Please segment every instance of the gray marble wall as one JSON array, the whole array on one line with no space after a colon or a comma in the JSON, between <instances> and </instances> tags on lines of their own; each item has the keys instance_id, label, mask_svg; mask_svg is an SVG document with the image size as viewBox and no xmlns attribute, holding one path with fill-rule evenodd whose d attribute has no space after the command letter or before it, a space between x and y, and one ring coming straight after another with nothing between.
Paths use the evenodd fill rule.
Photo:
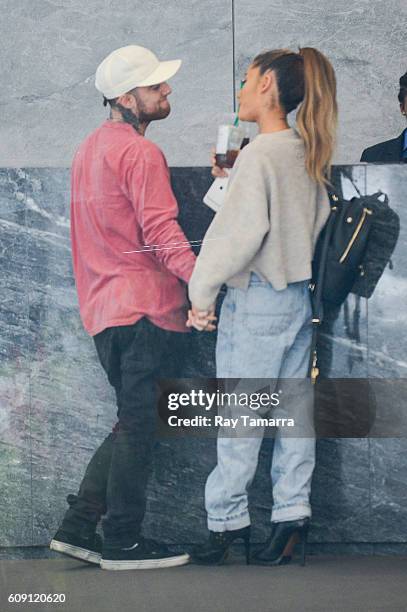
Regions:
<instances>
[{"instance_id":1,"label":"gray marble wall","mask_svg":"<svg viewBox=\"0 0 407 612\"><path fill-rule=\"evenodd\" d=\"M66 509L65 498L68 492L76 491L88 459L114 422L114 398L95 354L93 343L81 327L71 269L69 238L69 171L65 169L37 169L0 169L0 279L0 547L46 545ZM318 458L312 494L314 513L311 542L337 552L345 545L369 552L407 549L407 443L403 431L382 439L372 425L373 438L329 439L318 440ZM323 356L327 376L347 378L377 378L387 382L386 392L377 405L377 416L382 415L388 401L405 411L407 394L398 385L407 378L405 319L407 254L405 192L407 165L336 168L336 182L348 198L355 190L342 171L346 169L362 192L372 193L380 188L387 193L401 220L401 233L394 255L392 269L387 268L371 300L358 302L352 295L321 334L332 354ZM214 439L160 439L150 489L145 532L184 542L194 542L204 537L203 486L216 457ZM180 206L180 221L190 239L200 239L213 216L201 200L211 181L208 168L174 168L173 183ZM266 537L271 498L268 470L272 440L264 441L258 472L250 495L256 540ZM188 358L185 376L213 376L215 336L192 333L189 338Z\"/></svg>"},{"instance_id":2,"label":"gray marble wall","mask_svg":"<svg viewBox=\"0 0 407 612\"><path fill-rule=\"evenodd\" d=\"M337 157L337 163L355 163L366 146L398 135L404 127L397 101L398 77L407 70L406 57L407 4L404 0L315 0L306 3L295 0L179 0L175 2L124 0L2 0L0 30L2 58L0 69L1 88L0 95L0 167L69 166L75 148L82 138L102 121L106 114L93 84L96 66L112 49L129 44L140 44L152 48L161 58L182 58L185 64L173 81L173 114L161 125L152 127L151 135L166 151L171 166L198 166L208 164L208 151L215 138L216 127L223 113L233 109L233 78L239 79L250 58L264 48L316 45L331 58L338 75L341 126L341 135Z\"/></svg>"}]
</instances>

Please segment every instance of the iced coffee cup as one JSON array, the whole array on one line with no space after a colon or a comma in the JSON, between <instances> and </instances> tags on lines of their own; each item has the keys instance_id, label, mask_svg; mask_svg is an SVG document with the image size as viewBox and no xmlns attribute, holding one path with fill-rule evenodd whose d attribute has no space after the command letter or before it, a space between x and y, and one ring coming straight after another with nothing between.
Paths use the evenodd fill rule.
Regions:
<instances>
[{"instance_id":1,"label":"iced coffee cup","mask_svg":"<svg viewBox=\"0 0 407 612\"><path fill-rule=\"evenodd\" d=\"M217 140L215 156L216 158L216 164L221 168L232 168L241 147L245 135L244 132L239 125L227 124L223 124L219 126Z\"/></svg>"}]
</instances>

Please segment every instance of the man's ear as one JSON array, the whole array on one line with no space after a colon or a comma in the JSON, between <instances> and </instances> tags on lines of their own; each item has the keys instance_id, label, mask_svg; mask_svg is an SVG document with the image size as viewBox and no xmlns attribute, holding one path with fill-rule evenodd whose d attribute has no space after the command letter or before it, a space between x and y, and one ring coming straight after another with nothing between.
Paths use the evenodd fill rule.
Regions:
<instances>
[{"instance_id":1,"label":"man's ear","mask_svg":"<svg viewBox=\"0 0 407 612\"><path fill-rule=\"evenodd\" d=\"M126 93L122 95L117 99L117 103L123 106L124 108L129 109L133 108L133 109L137 110L137 101L135 97L135 96L130 93Z\"/></svg>"},{"instance_id":2,"label":"man's ear","mask_svg":"<svg viewBox=\"0 0 407 612\"><path fill-rule=\"evenodd\" d=\"M405 117L407 113L407 101L404 101L404 103L400 103L400 108L401 112Z\"/></svg>"}]
</instances>

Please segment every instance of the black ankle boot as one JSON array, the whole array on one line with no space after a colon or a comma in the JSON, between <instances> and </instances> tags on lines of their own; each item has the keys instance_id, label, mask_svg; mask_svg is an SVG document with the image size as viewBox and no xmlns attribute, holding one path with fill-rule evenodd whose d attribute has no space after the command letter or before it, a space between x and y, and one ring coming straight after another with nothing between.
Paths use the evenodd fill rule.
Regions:
<instances>
[{"instance_id":1,"label":"black ankle boot","mask_svg":"<svg viewBox=\"0 0 407 612\"><path fill-rule=\"evenodd\" d=\"M206 544L197 549L192 555L192 559L195 563L209 565L219 565L224 562L228 554L229 548L234 541L239 539L243 540L245 547L246 564L250 564L250 525L240 529L222 532L209 531L209 538Z\"/></svg>"},{"instance_id":2,"label":"black ankle boot","mask_svg":"<svg viewBox=\"0 0 407 612\"><path fill-rule=\"evenodd\" d=\"M309 526L309 518L297 520L273 523L271 536L263 547L253 556L253 560L256 564L269 565L280 565L289 563L292 557L293 549L296 543L301 542L301 565L305 565L306 551L306 543Z\"/></svg>"}]
</instances>

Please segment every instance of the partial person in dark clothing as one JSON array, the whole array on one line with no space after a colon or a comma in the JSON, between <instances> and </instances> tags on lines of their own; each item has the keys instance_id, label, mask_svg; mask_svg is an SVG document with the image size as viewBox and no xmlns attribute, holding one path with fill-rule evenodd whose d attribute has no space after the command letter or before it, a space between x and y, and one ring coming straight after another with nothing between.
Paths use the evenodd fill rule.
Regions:
<instances>
[{"instance_id":1,"label":"partial person in dark clothing","mask_svg":"<svg viewBox=\"0 0 407 612\"><path fill-rule=\"evenodd\" d=\"M402 162L407 163L407 127L398 137L372 146L364 150L361 157L362 162L371 162L393 163ZM398 98L400 105L400 109L403 116L407 118L407 71L399 80L400 88Z\"/></svg>"}]
</instances>

